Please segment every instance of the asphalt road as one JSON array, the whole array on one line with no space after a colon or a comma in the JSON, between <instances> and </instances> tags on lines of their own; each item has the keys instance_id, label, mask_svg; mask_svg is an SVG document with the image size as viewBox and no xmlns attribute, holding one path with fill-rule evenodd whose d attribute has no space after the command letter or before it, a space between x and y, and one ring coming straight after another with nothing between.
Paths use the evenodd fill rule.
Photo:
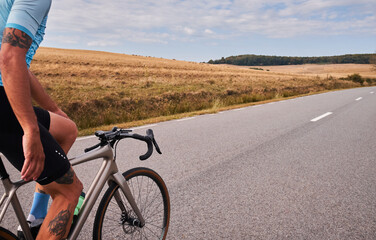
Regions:
<instances>
[{"instance_id":1,"label":"asphalt road","mask_svg":"<svg viewBox=\"0 0 376 240\"><path fill-rule=\"evenodd\" d=\"M170 192L172 211L168 239L376 239L376 87L346 90L315 95L201 116L159 123L149 127L153 129L163 153L162 155L155 154L149 160L142 162L136 159L146 150L143 143L129 140L120 143L118 153L118 166L124 171L135 166L145 166L156 170L165 180ZM100 162L93 162L75 168L87 189ZM84 148L96 144L96 138L91 137L78 139L69 156L81 154ZM91 233L93 213L78 239L91 239ZM23 188L20 192L21 200L27 204L31 201L32 190ZM15 222L8 220L1 224L14 229ZM144 133L148 126L135 129L136 133Z\"/></svg>"}]
</instances>

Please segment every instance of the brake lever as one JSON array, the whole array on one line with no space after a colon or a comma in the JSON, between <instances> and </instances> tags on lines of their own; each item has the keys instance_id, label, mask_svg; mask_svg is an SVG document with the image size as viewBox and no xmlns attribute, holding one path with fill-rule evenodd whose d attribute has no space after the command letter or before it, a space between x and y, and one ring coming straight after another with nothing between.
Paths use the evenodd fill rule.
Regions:
<instances>
[{"instance_id":1,"label":"brake lever","mask_svg":"<svg viewBox=\"0 0 376 240\"><path fill-rule=\"evenodd\" d=\"M155 146L156 150L159 154L163 154L162 153L160 149L159 146L156 141L154 135L153 131L151 130L153 129L148 129L146 132L148 136L149 136L152 141L153 145Z\"/></svg>"},{"instance_id":2,"label":"brake lever","mask_svg":"<svg viewBox=\"0 0 376 240\"><path fill-rule=\"evenodd\" d=\"M152 141L155 147L157 152L160 154L162 154L162 153L154 137L152 140Z\"/></svg>"}]
</instances>

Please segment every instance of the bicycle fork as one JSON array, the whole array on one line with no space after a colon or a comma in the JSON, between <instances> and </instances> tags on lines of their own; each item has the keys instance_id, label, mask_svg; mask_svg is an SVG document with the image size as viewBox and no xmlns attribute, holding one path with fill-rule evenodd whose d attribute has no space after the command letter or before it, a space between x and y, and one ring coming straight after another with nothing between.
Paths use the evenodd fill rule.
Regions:
<instances>
[{"instance_id":1,"label":"bicycle fork","mask_svg":"<svg viewBox=\"0 0 376 240\"><path fill-rule=\"evenodd\" d=\"M136 214L140 223L137 226L141 227L145 225L145 221L136 203L129 187L126 180L118 170L118 168L114 160L113 151L109 144L105 146L76 158L70 159L72 166L74 166L84 162L103 157L104 160L100 169L96 175L87 193L83 204L76 224L71 231L67 239L76 239L81 229L96 201L102 189L106 182L110 183L114 182L119 185L124 194L133 210ZM125 208L124 203L121 203L121 199L118 194L116 197L120 208L124 212Z\"/></svg>"},{"instance_id":2,"label":"bicycle fork","mask_svg":"<svg viewBox=\"0 0 376 240\"><path fill-rule=\"evenodd\" d=\"M112 175L114 180L119 186L123 192L135 214L137 215L138 219L134 219L132 223L131 224L138 227L142 227L145 225L145 221L142 215L140 210L137 205L125 178L119 173L115 173L117 174ZM126 212L126 210L120 195L117 191L114 196L122 212Z\"/></svg>"}]
</instances>

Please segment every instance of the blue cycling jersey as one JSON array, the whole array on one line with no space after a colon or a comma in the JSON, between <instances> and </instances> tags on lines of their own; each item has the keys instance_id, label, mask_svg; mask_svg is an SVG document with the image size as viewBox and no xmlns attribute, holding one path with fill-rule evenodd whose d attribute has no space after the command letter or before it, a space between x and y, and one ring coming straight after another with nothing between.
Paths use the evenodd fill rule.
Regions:
<instances>
[{"instance_id":1,"label":"blue cycling jersey","mask_svg":"<svg viewBox=\"0 0 376 240\"><path fill-rule=\"evenodd\" d=\"M29 50L26 56L26 61L28 68L30 65L30 63L35 53L43 39L46 27L47 15L49 11L51 4L51 0L1 0L0 5L0 33L4 31L5 28L15 28L20 30L27 34L31 37L33 41ZM1 47L2 34L0 34L0 49ZM1 72L0 75L0 86L3 86L1 78Z\"/></svg>"}]
</instances>

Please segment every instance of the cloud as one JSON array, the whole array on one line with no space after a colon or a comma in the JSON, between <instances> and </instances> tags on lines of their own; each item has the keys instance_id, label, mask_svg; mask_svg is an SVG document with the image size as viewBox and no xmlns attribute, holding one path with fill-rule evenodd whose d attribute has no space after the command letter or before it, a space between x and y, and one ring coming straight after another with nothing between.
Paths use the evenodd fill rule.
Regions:
<instances>
[{"instance_id":1,"label":"cloud","mask_svg":"<svg viewBox=\"0 0 376 240\"><path fill-rule=\"evenodd\" d=\"M215 34L212 30L208 29L205 29L204 33L205 31L205 35L206 34L210 35Z\"/></svg>"},{"instance_id":2,"label":"cloud","mask_svg":"<svg viewBox=\"0 0 376 240\"><path fill-rule=\"evenodd\" d=\"M102 41L90 41L92 42L88 42L87 45L88 46L98 46L102 47L113 46L117 45L119 43L114 42Z\"/></svg>"},{"instance_id":3,"label":"cloud","mask_svg":"<svg viewBox=\"0 0 376 240\"><path fill-rule=\"evenodd\" d=\"M303 36L313 36L351 34L375 34L376 24L375 18L376 8L376 2L367 0L304 0L300 1L292 0L286 0L282 2L278 0L192 0L188 1L172 0L146 0L142 1L132 0L127 1L119 0L65 0L63 1L53 1L48 24L48 32L58 36L65 36L65 41L69 41L70 36L78 36L90 46L104 46L121 44L125 41L138 42L167 43L171 41L197 41L237 37L249 37L253 35L261 35L271 38L287 38Z\"/></svg>"},{"instance_id":4,"label":"cloud","mask_svg":"<svg viewBox=\"0 0 376 240\"><path fill-rule=\"evenodd\" d=\"M191 28L187 27L183 27L185 28L183 29L185 33L189 35L193 35L195 32L195 30Z\"/></svg>"}]
</instances>

